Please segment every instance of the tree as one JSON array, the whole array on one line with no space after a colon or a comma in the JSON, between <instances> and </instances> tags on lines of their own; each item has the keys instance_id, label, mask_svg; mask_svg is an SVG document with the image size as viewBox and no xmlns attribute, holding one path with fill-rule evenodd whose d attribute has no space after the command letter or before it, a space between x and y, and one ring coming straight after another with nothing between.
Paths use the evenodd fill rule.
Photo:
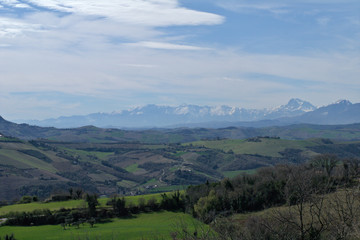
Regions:
<instances>
[{"instance_id":1,"label":"tree","mask_svg":"<svg viewBox=\"0 0 360 240\"><path fill-rule=\"evenodd\" d=\"M159 205L158 204L156 199L154 198L156 197L153 197L149 199L148 198L147 205L150 209L150 210L154 211L158 210Z\"/></svg>"},{"instance_id":2,"label":"tree","mask_svg":"<svg viewBox=\"0 0 360 240\"><path fill-rule=\"evenodd\" d=\"M124 216L128 215L128 211L126 207L126 202L124 197L120 198L114 196L111 201L110 204L112 205L113 209L114 212L116 216L121 217L119 216Z\"/></svg>"},{"instance_id":3,"label":"tree","mask_svg":"<svg viewBox=\"0 0 360 240\"><path fill-rule=\"evenodd\" d=\"M73 199L73 188L71 188L67 191L69 191L69 196L70 194L71 199Z\"/></svg>"},{"instance_id":4,"label":"tree","mask_svg":"<svg viewBox=\"0 0 360 240\"><path fill-rule=\"evenodd\" d=\"M83 195L83 190L82 189L78 189L75 191L76 197L75 195L75 199L81 199L82 193Z\"/></svg>"},{"instance_id":5,"label":"tree","mask_svg":"<svg viewBox=\"0 0 360 240\"><path fill-rule=\"evenodd\" d=\"M318 189L324 185L314 185L314 180L317 176L316 170L307 168L303 166L298 166L296 167L289 167L289 176L285 191L288 206L284 209L275 210L272 215L271 220L267 222L267 226L276 237L275 239L285 239L316 240L320 239L322 233L327 230L327 226L324 213L325 211L324 202L325 200L324 189Z\"/></svg>"},{"instance_id":6,"label":"tree","mask_svg":"<svg viewBox=\"0 0 360 240\"><path fill-rule=\"evenodd\" d=\"M194 210L198 217L206 223L210 223L214 218L215 213L218 209L220 205L219 200L216 195L214 190L211 190L208 196L200 198L196 204L194 206Z\"/></svg>"},{"instance_id":7,"label":"tree","mask_svg":"<svg viewBox=\"0 0 360 240\"><path fill-rule=\"evenodd\" d=\"M146 202L144 198L142 197L141 196L138 200L138 206L140 211L145 211Z\"/></svg>"},{"instance_id":8,"label":"tree","mask_svg":"<svg viewBox=\"0 0 360 240\"><path fill-rule=\"evenodd\" d=\"M22 196L21 200L17 203L23 204L30 203L33 201L33 197L31 196Z\"/></svg>"},{"instance_id":9,"label":"tree","mask_svg":"<svg viewBox=\"0 0 360 240\"><path fill-rule=\"evenodd\" d=\"M353 188L349 189L338 189L329 199L327 204L326 213L327 222L329 225L329 234L326 238L330 240L334 239L360 239L360 200L359 196L360 192L358 188Z\"/></svg>"},{"instance_id":10,"label":"tree","mask_svg":"<svg viewBox=\"0 0 360 240\"><path fill-rule=\"evenodd\" d=\"M97 195L95 194L91 194L93 195L86 194L86 201L88 205L89 215L92 217L96 217L96 206L100 204L99 203L97 199Z\"/></svg>"},{"instance_id":11,"label":"tree","mask_svg":"<svg viewBox=\"0 0 360 240\"><path fill-rule=\"evenodd\" d=\"M334 169L339 160L335 154L322 154L315 156L310 162L312 166L320 170L322 170L326 172L328 177L332 176L331 175L332 170Z\"/></svg>"},{"instance_id":12,"label":"tree","mask_svg":"<svg viewBox=\"0 0 360 240\"><path fill-rule=\"evenodd\" d=\"M357 178L360 174L360 159L358 158L349 158L343 160L344 175L344 179L347 183L352 179L353 179Z\"/></svg>"}]
</instances>

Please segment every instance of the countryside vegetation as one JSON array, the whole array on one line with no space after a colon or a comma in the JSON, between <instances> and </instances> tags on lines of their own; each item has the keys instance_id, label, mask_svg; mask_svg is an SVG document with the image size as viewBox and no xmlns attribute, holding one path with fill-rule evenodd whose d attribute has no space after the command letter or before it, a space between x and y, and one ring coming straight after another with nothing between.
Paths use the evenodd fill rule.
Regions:
<instances>
[{"instance_id":1,"label":"countryside vegetation","mask_svg":"<svg viewBox=\"0 0 360 240\"><path fill-rule=\"evenodd\" d=\"M0 202L0 239L294 239L360 239L360 197L359 186L360 164L360 142L355 137L360 132L350 125L321 131L327 138L285 138L277 136L252 136L245 139L225 138L205 129L179 130L164 137L164 132L138 132L137 139L114 139L106 137L92 141L82 141L89 132L78 133L78 140L71 141L72 137L61 139L18 138L5 136L0 137ZM235 133L235 127L223 130ZM335 132L340 133L338 138L330 136ZM192 140L185 141L190 135Z\"/></svg>"}]
</instances>

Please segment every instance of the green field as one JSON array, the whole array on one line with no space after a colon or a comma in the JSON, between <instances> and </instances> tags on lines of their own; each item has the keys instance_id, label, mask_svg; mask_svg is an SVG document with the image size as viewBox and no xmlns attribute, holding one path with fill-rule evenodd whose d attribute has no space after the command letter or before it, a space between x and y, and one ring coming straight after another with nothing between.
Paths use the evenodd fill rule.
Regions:
<instances>
[{"instance_id":1,"label":"green field","mask_svg":"<svg viewBox=\"0 0 360 240\"><path fill-rule=\"evenodd\" d=\"M2 216L8 213L13 212L29 212L40 209L48 209L52 211L61 209L62 208L68 209L86 207L86 204L84 200L70 200L68 201L56 202L52 202L46 203L36 202L24 204L19 204L11 205L0 207L0 216Z\"/></svg>"},{"instance_id":2,"label":"green field","mask_svg":"<svg viewBox=\"0 0 360 240\"><path fill-rule=\"evenodd\" d=\"M56 172L56 169L50 164L39 159L22 153L12 149L0 149L0 155L4 156L5 158L0 159L0 164L6 164L11 165L18 166L17 163L18 163L22 164L19 166L27 166L27 168L36 168L40 169L54 173Z\"/></svg>"},{"instance_id":3,"label":"green field","mask_svg":"<svg viewBox=\"0 0 360 240\"><path fill-rule=\"evenodd\" d=\"M159 187L155 189L150 190L155 192L159 191L166 192L172 191L175 191L180 190L178 191L182 192L189 186L187 185L176 185L172 186L169 186Z\"/></svg>"},{"instance_id":4,"label":"green field","mask_svg":"<svg viewBox=\"0 0 360 240\"><path fill-rule=\"evenodd\" d=\"M135 163L135 164L130 165L125 168L125 170L132 173L137 171L139 168L138 169L138 164Z\"/></svg>"},{"instance_id":5,"label":"green field","mask_svg":"<svg viewBox=\"0 0 360 240\"><path fill-rule=\"evenodd\" d=\"M61 209L62 208L68 209L77 208L86 208L87 206L85 200L68 200L70 201L52 202L46 203L36 202L24 204L18 204L0 207L0 216L4 215L11 212L30 212L39 209L48 209L52 211ZM131 203L132 204L137 205L141 197L146 201L150 199L155 198L159 202L162 200L161 193L155 193L153 194L142 195L134 196L126 196L125 199L127 205ZM99 198L98 200L101 207L105 207L107 202L109 201L109 198ZM166 194L171 194L170 192Z\"/></svg>"},{"instance_id":6,"label":"green field","mask_svg":"<svg viewBox=\"0 0 360 240\"><path fill-rule=\"evenodd\" d=\"M258 169L249 169L247 170L243 170L231 171L227 171L223 172L223 175L229 178L232 178L238 176L238 175L246 173L247 174L255 174L257 170Z\"/></svg>"},{"instance_id":7,"label":"green field","mask_svg":"<svg viewBox=\"0 0 360 240\"><path fill-rule=\"evenodd\" d=\"M114 221L107 223L99 223L93 228L86 224L78 229L75 227L69 227L65 230L59 225L48 225L42 226L22 227L4 226L0 227L0 236L3 237L4 235L14 233L15 239L38 240L40 239L45 240L63 240L96 239L106 240L119 239L171 239L170 233L175 230L177 226L179 226L181 222L188 225L190 230L204 225L187 214L170 212L158 212L154 213L140 214L128 219L111 219Z\"/></svg>"},{"instance_id":8,"label":"green field","mask_svg":"<svg viewBox=\"0 0 360 240\"><path fill-rule=\"evenodd\" d=\"M231 150L236 154L258 154L264 156L279 157L282 155L278 154L286 149L298 149L305 150L305 147L314 146L319 143L305 140L290 140L267 138L261 138L261 142L253 142L245 140L233 140L229 139L216 141L199 141L191 143L195 146L204 146L207 148L218 149L227 152Z\"/></svg>"}]
</instances>

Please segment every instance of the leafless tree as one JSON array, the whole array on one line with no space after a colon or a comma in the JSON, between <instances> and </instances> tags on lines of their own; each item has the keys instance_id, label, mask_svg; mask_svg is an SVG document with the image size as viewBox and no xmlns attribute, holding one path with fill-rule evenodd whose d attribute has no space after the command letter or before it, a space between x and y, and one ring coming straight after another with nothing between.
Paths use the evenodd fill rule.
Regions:
<instances>
[{"instance_id":1,"label":"leafless tree","mask_svg":"<svg viewBox=\"0 0 360 240\"><path fill-rule=\"evenodd\" d=\"M328 239L344 240L347 239L360 239L360 192L358 188L352 188L350 189L342 189L337 191L328 198L328 202L326 210L326 214L327 224L329 225L328 232L329 232Z\"/></svg>"},{"instance_id":2,"label":"leafless tree","mask_svg":"<svg viewBox=\"0 0 360 240\"><path fill-rule=\"evenodd\" d=\"M294 166L289 167L288 176L288 181L286 185L285 192L288 202L286 207L279 208L273 211L271 218L273 223L266 226L280 239L298 239L302 240L311 239L320 239L320 235L327 229L324 213L324 204L325 196L322 191L325 191L314 186L314 182L318 177L318 172L314 169L309 169L303 166Z\"/></svg>"}]
</instances>

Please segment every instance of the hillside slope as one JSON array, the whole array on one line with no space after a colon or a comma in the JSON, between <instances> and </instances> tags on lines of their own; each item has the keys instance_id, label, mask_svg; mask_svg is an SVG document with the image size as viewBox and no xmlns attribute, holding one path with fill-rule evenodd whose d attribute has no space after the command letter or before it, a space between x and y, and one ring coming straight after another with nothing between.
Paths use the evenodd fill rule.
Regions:
<instances>
[{"instance_id":1,"label":"hillside slope","mask_svg":"<svg viewBox=\"0 0 360 240\"><path fill-rule=\"evenodd\" d=\"M22 141L14 138L0 137L0 200L12 200L18 198L22 195L36 195L42 198L47 197L53 193L66 191L70 188L81 188L87 191L108 195L115 193L129 194L165 191L172 189L182 189L184 185L192 185L219 180L227 176L231 176L239 172L252 170L260 167L283 163L302 163L318 153L333 153L341 157L356 157L360 155L360 142L334 142L329 140L317 139L303 141L287 140L268 137L264 138L258 137L245 140L216 140L198 141L187 144L164 144L120 143L85 143L57 142L48 140Z\"/></svg>"}]
</instances>

